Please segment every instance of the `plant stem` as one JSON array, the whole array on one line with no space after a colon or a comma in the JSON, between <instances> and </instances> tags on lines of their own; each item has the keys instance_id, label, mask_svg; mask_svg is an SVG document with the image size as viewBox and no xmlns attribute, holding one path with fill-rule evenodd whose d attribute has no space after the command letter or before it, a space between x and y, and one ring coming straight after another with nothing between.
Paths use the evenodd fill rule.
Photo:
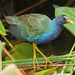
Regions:
<instances>
[{"instance_id":1,"label":"plant stem","mask_svg":"<svg viewBox=\"0 0 75 75\"><path fill-rule=\"evenodd\" d=\"M73 75L73 71L75 70L74 67L73 65L70 71L70 74ZM75 64L75 61L74 62Z\"/></svg>"},{"instance_id":2,"label":"plant stem","mask_svg":"<svg viewBox=\"0 0 75 75\"><path fill-rule=\"evenodd\" d=\"M9 45L12 49L13 47L12 45L5 36L1 34L1 35Z\"/></svg>"},{"instance_id":3,"label":"plant stem","mask_svg":"<svg viewBox=\"0 0 75 75\"><path fill-rule=\"evenodd\" d=\"M75 41L74 43L69 54L71 54L75 46ZM64 66L61 72L62 75L64 71L66 67L66 66ZM67 64L69 62L67 61L64 63Z\"/></svg>"},{"instance_id":4,"label":"plant stem","mask_svg":"<svg viewBox=\"0 0 75 75\"><path fill-rule=\"evenodd\" d=\"M1 75L2 65L2 49L5 44L4 41L2 44L0 40L0 75Z\"/></svg>"},{"instance_id":5,"label":"plant stem","mask_svg":"<svg viewBox=\"0 0 75 75\"><path fill-rule=\"evenodd\" d=\"M72 53L75 46L75 41L74 43L69 54L71 54Z\"/></svg>"}]
</instances>

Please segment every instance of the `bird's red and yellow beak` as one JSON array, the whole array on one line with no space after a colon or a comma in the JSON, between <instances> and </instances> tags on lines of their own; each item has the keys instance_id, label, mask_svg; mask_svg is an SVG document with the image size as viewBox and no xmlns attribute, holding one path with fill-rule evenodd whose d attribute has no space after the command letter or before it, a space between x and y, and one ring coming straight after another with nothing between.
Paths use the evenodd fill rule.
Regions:
<instances>
[{"instance_id":1,"label":"bird's red and yellow beak","mask_svg":"<svg viewBox=\"0 0 75 75\"><path fill-rule=\"evenodd\" d=\"M66 17L66 22L69 23L75 24L74 23L74 22L70 20L67 18Z\"/></svg>"}]
</instances>

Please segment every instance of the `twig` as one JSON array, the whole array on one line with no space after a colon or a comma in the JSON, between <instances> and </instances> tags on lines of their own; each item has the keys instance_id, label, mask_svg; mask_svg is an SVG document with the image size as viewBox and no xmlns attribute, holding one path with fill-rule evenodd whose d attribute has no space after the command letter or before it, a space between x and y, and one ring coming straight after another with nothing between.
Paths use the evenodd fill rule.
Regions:
<instances>
[{"instance_id":1,"label":"twig","mask_svg":"<svg viewBox=\"0 0 75 75\"><path fill-rule=\"evenodd\" d=\"M75 64L51 64L49 65L48 66L48 67L59 66L70 66L75 65ZM30 67L28 68L35 66L33 65L22 65L17 67L23 67L21 68L26 67ZM36 65L36 67L45 67L47 65Z\"/></svg>"},{"instance_id":2,"label":"twig","mask_svg":"<svg viewBox=\"0 0 75 75\"><path fill-rule=\"evenodd\" d=\"M69 0L65 6L70 6L74 1L75 0Z\"/></svg>"},{"instance_id":3,"label":"twig","mask_svg":"<svg viewBox=\"0 0 75 75\"><path fill-rule=\"evenodd\" d=\"M3 48L4 52L9 56L12 61L15 60L7 50L4 46Z\"/></svg>"}]
</instances>

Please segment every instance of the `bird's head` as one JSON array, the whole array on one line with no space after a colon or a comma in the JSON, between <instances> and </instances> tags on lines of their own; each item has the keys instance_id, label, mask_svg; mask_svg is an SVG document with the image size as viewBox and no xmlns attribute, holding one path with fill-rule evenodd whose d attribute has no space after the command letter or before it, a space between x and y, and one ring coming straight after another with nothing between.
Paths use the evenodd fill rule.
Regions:
<instances>
[{"instance_id":1,"label":"bird's head","mask_svg":"<svg viewBox=\"0 0 75 75\"><path fill-rule=\"evenodd\" d=\"M74 22L68 19L66 15L61 15L57 17L57 21L61 24L70 23L74 23Z\"/></svg>"}]
</instances>

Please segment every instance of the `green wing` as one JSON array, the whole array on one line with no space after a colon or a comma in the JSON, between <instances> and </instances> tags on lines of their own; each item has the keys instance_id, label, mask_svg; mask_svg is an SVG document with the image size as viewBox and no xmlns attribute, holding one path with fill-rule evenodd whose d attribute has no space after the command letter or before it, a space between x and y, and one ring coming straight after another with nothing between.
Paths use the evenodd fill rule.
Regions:
<instances>
[{"instance_id":1,"label":"green wing","mask_svg":"<svg viewBox=\"0 0 75 75\"><path fill-rule=\"evenodd\" d=\"M19 20L24 23L22 26L22 27L24 34L25 34L29 37L36 39L39 37L45 32L47 33L48 32L50 28L51 20L49 19L50 18L45 15L41 14L34 14L30 13L32 14L26 14L19 17Z\"/></svg>"}]
</instances>

